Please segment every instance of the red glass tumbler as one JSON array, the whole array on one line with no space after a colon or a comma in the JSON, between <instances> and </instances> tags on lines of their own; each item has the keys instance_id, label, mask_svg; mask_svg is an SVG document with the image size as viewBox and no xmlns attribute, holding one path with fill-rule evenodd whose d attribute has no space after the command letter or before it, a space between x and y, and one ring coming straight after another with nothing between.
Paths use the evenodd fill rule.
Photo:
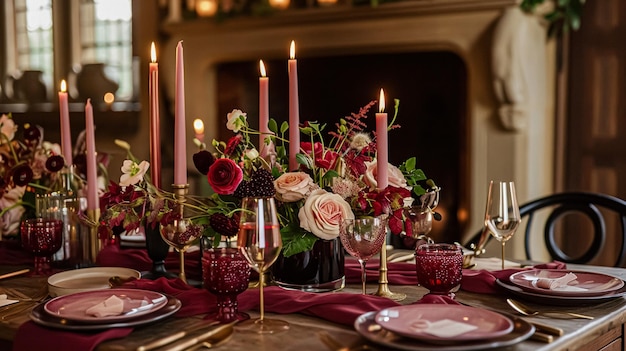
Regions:
<instances>
[{"instance_id":1,"label":"red glass tumbler","mask_svg":"<svg viewBox=\"0 0 626 351\"><path fill-rule=\"evenodd\" d=\"M226 323L245 320L250 318L248 314L238 311L238 307L237 296L248 288L250 273L250 266L245 258L237 248L211 248L204 250L202 259L203 277L204 288L216 296L217 302L217 311L207 316L207 319L217 320L221 323Z\"/></svg>"},{"instance_id":2,"label":"red glass tumbler","mask_svg":"<svg viewBox=\"0 0 626 351\"><path fill-rule=\"evenodd\" d=\"M416 260L416 270L418 283L429 290L431 294L446 295L453 297L461 282L463 257L461 248L457 245L445 244L422 244L417 249L415 254Z\"/></svg>"}]
</instances>

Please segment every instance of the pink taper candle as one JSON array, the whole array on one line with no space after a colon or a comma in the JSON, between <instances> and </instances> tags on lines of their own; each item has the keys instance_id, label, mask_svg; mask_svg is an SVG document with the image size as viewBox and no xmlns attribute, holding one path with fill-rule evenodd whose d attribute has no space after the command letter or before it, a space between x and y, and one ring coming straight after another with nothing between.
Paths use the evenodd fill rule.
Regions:
<instances>
[{"instance_id":1,"label":"pink taper candle","mask_svg":"<svg viewBox=\"0 0 626 351\"><path fill-rule=\"evenodd\" d=\"M384 113L385 107L385 101L383 89L380 90L379 109L379 113L376 113L376 134L377 156L377 189L382 190L388 186L388 146L387 123L387 113Z\"/></svg>"},{"instance_id":2,"label":"pink taper candle","mask_svg":"<svg viewBox=\"0 0 626 351\"><path fill-rule=\"evenodd\" d=\"M95 139L95 132L93 110L90 100L88 98L85 108L86 140L87 186L87 210L99 210L97 175Z\"/></svg>"},{"instance_id":3,"label":"pink taper candle","mask_svg":"<svg viewBox=\"0 0 626 351\"><path fill-rule=\"evenodd\" d=\"M176 50L176 70L175 93L175 116L174 163L174 185L187 185L187 166L186 143L185 116L185 104L184 81L184 61L182 41L179 41Z\"/></svg>"},{"instance_id":4,"label":"pink taper candle","mask_svg":"<svg viewBox=\"0 0 626 351\"><path fill-rule=\"evenodd\" d=\"M60 91L58 94L59 102L60 117L61 135L61 148L63 157L65 161L65 165L70 165L73 163L72 154L72 149L71 136L69 115L68 100L66 81L62 80L61 82Z\"/></svg>"},{"instance_id":5,"label":"pink taper candle","mask_svg":"<svg viewBox=\"0 0 626 351\"><path fill-rule=\"evenodd\" d=\"M259 148L261 156L265 156L264 151L267 148L264 142L265 138L269 133L268 123L269 121L269 78L267 77L265 65L261 59L259 62L260 67L260 71L261 77L259 77L259 130L260 134L259 139Z\"/></svg>"},{"instance_id":6,"label":"pink taper candle","mask_svg":"<svg viewBox=\"0 0 626 351\"><path fill-rule=\"evenodd\" d=\"M292 40L290 47L290 58L288 62L289 90L289 170L296 170L298 167L296 156L300 150L299 114L298 82L297 71L297 61L295 58L295 42Z\"/></svg>"},{"instance_id":7,"label":"pink taper candle","mask_svg":"<svg viewBox=\"0 0 626 351\"><path fill-rule=\"evenodd\" d=\"M150 106L149 110L150 114L150 161L151 179L154 186L161 189L161 163L160 140L160 126L159 103L158 76L158 64L156 60L156 51L154 42L151 43L151 62L149 66L149 88Z\"/></svg>"}]
</instances>

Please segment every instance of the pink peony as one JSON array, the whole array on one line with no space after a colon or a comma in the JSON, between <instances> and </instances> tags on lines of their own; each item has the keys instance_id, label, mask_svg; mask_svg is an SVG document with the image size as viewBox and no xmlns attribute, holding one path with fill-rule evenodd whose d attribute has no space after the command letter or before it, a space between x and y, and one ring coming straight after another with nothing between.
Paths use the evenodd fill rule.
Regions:
<instances>
[{"instance_id":1,"label":"pink peony","mask_svg":"<svg viewBox=\"0 0 626 351\"><path fill-rule=\"evenodd\" d=\"M221 158L214 162L209 169L207 176L208 181L214 191L220 195L228 195L233 194L243 179L243 171L233 160L226 158Z\"/></svg>"}]
</instances>

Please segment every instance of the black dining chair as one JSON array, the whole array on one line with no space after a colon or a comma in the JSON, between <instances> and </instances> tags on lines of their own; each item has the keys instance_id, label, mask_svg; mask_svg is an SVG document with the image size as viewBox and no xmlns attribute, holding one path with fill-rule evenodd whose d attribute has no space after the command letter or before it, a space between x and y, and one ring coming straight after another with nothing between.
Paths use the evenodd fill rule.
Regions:
<instances>
[{"instance_id":1,"label":"black dining chair","mask_svg":"<svg viewBox=\"0 0 626 351\"><path fill-rule=\"evenodd\" d=\"M534 219L538 219L539 228L543 225L543 233L545 246L552 259L567 263L586 264L608 251L613 249L617 256L613 264L614 267L624 267L626 263L626 201L616 197L604 194L585 192L563 192L542 197L524 204L520 206L520 214L523 220L522 224L525 228L524 233L525 251L526 259L532 259L531 246L532 238L538 234L533 228ZM565 215L574 215L590 220L593 228L589 234L589 244L586 250L580 254L572 256L565 252L560 244L559 233L556 226L563 220ZM607 242L607 221L617 222L620 230L614 240ZM483 229L466 242L466 248L479 243ZM562 235L563 239L568 235L565 229ZM580 238L572 238L580 242L585 242ZM490 241L490 236L486 242Z\"/></svg>"}]
</instances>

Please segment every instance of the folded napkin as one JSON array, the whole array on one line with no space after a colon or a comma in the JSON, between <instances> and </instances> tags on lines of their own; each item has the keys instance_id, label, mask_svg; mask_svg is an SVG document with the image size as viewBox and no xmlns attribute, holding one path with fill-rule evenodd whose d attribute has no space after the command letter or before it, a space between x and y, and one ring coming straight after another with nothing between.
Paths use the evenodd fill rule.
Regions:
<instances>
[{"instance_id":1,"label":"folded napkin","mask_svg":"<svg viewBox=\"0 0 626 351\"><path fill-rule=\"evenodd\" d=\"M92 316L99 317L116 316L121 314L124 310L124 300L116 296L117 295L113 295L104 300L89 308L85 312L86 314Z\"/></svg>"},{"instance_id":2,"label":"folded napkin","mask_svg":"<svg viewBox=\"0 0 626 351\"><path fill-rule=\"evenodd\" d=\"M535 265L531 268L522 268L498 270L493 271L483 270L464 269L461 284L461 289L467 291L479 293L495 294L503 292L497 287L496 280L498 279L502 281L509 282L509 277L514 273L525 270L536 269L566 269L566 264L558 261L554 261L549 263Z\"/></svg>"},{"instance_id":3,"label":"folded napkin","mask_svg":"<svg viewBox=\"0 0 626 351\"><path fill-rule=\"evenodd\" d=\"M396 302L377 296L338 292L321 294L287 290L274 286L264 287L265 303L265 311L282 314L295 313L301 313L314 316L337 323L351 325L357 317L366 312L400 305ZM181 300L183 307L175 315L179 317L208 313L216 310L216 297L205 290L191 287L183 283L178 279L160 278L154 281L142 279L124 284L124 288L135 288L156 291L172 295ZM238 305L240 312L259 308L259 289L249 289L238 296Z\"/></svg>"},{"instance_id":4,"label":"folded napkin","mask_svg":"<svg viewBox=\"0 0 626 351\"><path fill-rule=\"evenodd\" d=\"M33 263L33 255L23 249L19 241L6 240L2 240L0 243L0 265L24 265L31 266Z\"/></svg>"},{"instance_id":5,"label":"folded napkin","mask_svg":"<svg viewBox=\"0 0 626 351\"><path fill-rule=\"evenodd\" d=\"M5 294L0 294L0 307L10 305L19 302L19 300L16 300L8 299L8 296Z\"/></svg>"},{"instance_id":6,"label":"folded napkin","mask_svg":"<svg viewBox=\"0 0 626 351\"><path fill-rule=\"evenodd\" d=\"M552 278L542 277L542 272L540 272L535 282L536 287L544 289L553 290L568 290L583 291L587 289L577 288L579 287L569 286L568 284L576 280L577 278L576 274L569 272L558 278Z\"/></svg>"}]
</instances>

